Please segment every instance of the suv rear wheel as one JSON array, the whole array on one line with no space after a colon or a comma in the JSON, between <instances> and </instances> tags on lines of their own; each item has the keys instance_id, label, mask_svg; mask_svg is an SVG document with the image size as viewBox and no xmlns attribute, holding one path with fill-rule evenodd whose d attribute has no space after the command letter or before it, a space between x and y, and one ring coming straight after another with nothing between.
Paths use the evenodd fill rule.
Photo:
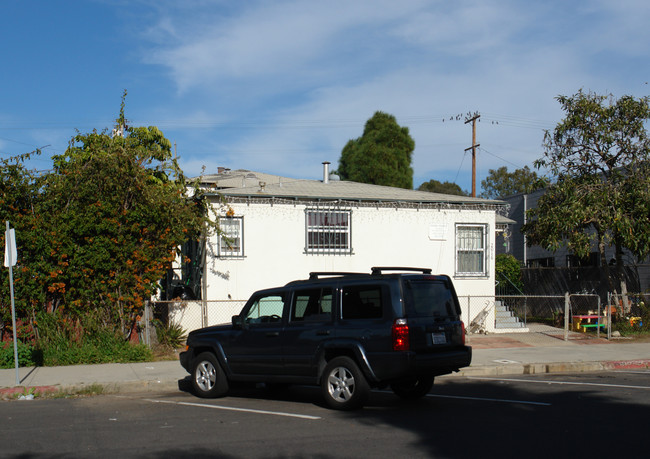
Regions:
<instances>
[{"instance_id":1,"label":"suv rear wheel","mask_svg":"<svg viewBox=\"0 0 650 459\"><path fill-rule=\"evenodd\" d=\"M420 377L392 384L391 388L395 394L404 399L412 400L420 398L426 395L432 388L434 381L434 376L422 376Z\"/></svg>"},{"instance_id":2,"label":"suv rear wheel","mask_svg":"<svg viewBox=\"0 0 650 459\"><path fill-rule=\"evenodd\" d=\"M213 398L225 395L228 390L228 382L224 372L213 353L209 352L203 352L194 359L192 366L192 386L196 395L203 398Z\"/></svg>"},{"instance_id":3,"label":"suv rear wheel","mask_svg":"<svg viewBox=\"0 0 650 459\"><path fill-rule=\"evenodd\" d=\"M333 359L326 365L322 379L321 386L322 392L326 402L331 408L342 410L349 410L361 407L366 401L369 395L369 386L364 376L354 361L348 357L341 356Z\"/></svg>"}]
</instances>

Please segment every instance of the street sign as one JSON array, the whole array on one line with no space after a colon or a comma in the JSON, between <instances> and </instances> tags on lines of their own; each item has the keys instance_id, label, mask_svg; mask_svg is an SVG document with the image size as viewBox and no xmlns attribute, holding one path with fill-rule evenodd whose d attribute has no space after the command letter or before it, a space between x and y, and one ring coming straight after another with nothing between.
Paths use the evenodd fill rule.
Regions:
<instances>
[{"instance_id":1,"label":"street sign","mask_svg":"<svg viewBox=\"0 0 650 459\"><path fill-rule=\"evenodd\" d=\"M5 246L4 267L16 266L17 254L15 236L15 230L7 228L5 232Z\"/></svg>"}]
</instances>

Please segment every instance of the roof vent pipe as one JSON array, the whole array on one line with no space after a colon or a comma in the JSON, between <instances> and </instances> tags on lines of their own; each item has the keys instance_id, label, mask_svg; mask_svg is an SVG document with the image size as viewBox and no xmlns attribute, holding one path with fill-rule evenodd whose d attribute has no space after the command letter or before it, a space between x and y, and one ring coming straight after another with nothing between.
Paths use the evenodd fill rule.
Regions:
<instances>
[{"instance_id":1,"label":"roof vent pipe","mask_svg":"<svg viewBox=\"0 0 650 459\"><path fill-rule=\"evenodd\" d=\"M323 183L325 183L325 184L329 183L329 168L330 162L325 161L325 162L321 163L323 164Z\"/></svg>"}]
</instances>

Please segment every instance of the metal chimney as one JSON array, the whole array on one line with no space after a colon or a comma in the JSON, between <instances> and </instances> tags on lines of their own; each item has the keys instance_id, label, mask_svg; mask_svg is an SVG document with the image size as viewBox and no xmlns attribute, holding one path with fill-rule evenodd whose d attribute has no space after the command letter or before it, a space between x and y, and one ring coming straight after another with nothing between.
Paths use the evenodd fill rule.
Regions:
<instances>
[{"instance_id":1,"label":"metal chimney","mask_svg":"<svg viewBox=\"0 0 650 459\"><path fill-rule=\"evenodd\" d=\"M323 164L323 183L325 183L325 184L329 183L329 168L330 162L325 161L325 162L321 163Z\"/></svg>"}]
</instances>

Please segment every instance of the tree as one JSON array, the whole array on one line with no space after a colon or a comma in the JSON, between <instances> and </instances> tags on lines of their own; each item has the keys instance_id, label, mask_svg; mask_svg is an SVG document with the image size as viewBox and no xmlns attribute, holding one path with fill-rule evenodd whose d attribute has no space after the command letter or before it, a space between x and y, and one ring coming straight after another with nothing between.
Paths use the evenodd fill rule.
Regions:
<instances>
[{"instance_id":1,"label":"tree","mask_svg":"<svg viewBox=\"0 0 650 459\"><path fill-rule=\"evenodd\" d=\"M505 165L495 170L491 168L487 177L480 183L483 190L481 197L488 199L495 199L519 193L529 193L545 186L549 184L535 172L530 170L528 166L510 173Z\"/></svg>"},{"instance_id":2,"label":"tree","mask_svg":"<svg viewBox=\"0 0 650 459\"><path fill-rule=\"evenodd\" d=\"M521 264L512 254L497 254L495 258L495 279L499 286L500 294L515 295L521 295L524 287L521 275Z\"/></svg>"},{"instance_id":3,"label":"tree","mask_svg":"<svg viewBox=\"0 0 650 459\"><path fill-rule=\"evenodd\" d=\"M413 170L411 166L411 158L416 144L409 134L408 127L399 127L394 116L378 111L365 124L363 135L357 139L348 141L342 151L337 172L343 180L412 189L413 185Z\"/></svg>"},{"instance_id":4,"label":"tree","mask_svg":"<svg viewBox=\"0 0 650 459\"><path fill-rule=\"evenodd\" d=\"M10 222L11 227L15 229L19 258L18 263L14 269L14 284L16 300L16 312L19 317L26 316L25 304L22 300L24 292L21 285L25 283L19 274L22 267L22 252L24 236L30 228L28 221L34 212L34 208L37 204L37 175L24 166L25 161L29 160L31 156L40 154L39 150L7 159L0 159L0 220L3 228L0 232L0 245L4 250L5 242L5 233L4 229L6 220ZM4 338L4 334L11 322L11 315L9 274L7 269L0 269L0 343Z\"/></svg>"},{"instance_id":5,"label":"tree","mask_svg":"<svg viewBox=\"0 0 650 459\"><path fill-rule=\"evenodd\" d=\"M424 191L444 194L464 196L468 196L467 192L462 190L460 186L455 183L447 181L443 183L434 179L432 179L427 182L422 183L418 188L419 191Z\"/></svg>"},{"instance_id":6,"label":"tree","mask_svg":"<svg viewBox=\"0 0 650 459\"><path fill-rule=\"evenodd\" d=\"M25 173L16 183L26 183L25 196L35 195L29 202L3 199L0 208L20 208L20 251L20 269L15 282L22 290L23 316L31 319L41 312L57 312L66 320L84 320L89 317L106 327L128 335L143 309L143 303L159 288L159 282L179 254L179 249L184 242L198 239L203 231L216 226L208 220L207 205L197 190L188 190L183 174L171 154L171 144L156 127L128 127L124 118L124 99L117 125L123 135L109 135L106 131L75 135L64 154L53 157L54 170L32 182ZM0 170L3 175L21 172L4 166Z\"/></svg>"},{"instance_id":7,"label":"tree","mask_svg":"<svg viewBox=\"0 0 650 459\"><path fill-rule=\"evenodd\" d=\"M540 199L537 208L529 211L529 223L522 228L528 237L528 243L554 250L564 244L579 257L585 258L594 246L598 247L602 266L614 291L625 290L622 255L624 247L640 260L650 255L650 142L645 126L650 117L649 99L624 96L617 100L612 95L604 96L580 91L571 97L561 96L557 98L566 115L553 131L546 131L544 140L545 155L534 163L539 168L547 168L555 178L555 182ZM611 275L605 253L605 247L615 247L615 277Z\"/></svg>"}]
</instances>

